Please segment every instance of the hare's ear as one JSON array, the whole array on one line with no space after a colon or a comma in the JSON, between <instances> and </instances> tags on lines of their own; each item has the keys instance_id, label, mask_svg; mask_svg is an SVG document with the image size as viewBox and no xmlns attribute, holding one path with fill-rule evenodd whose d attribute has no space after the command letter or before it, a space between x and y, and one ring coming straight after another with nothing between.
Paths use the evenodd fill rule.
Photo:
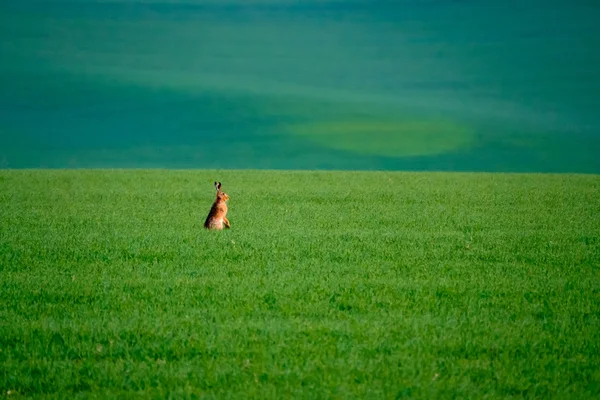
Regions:
<instances>
[{"instance_id":1,"label":"hare's ear","mask_svg":"<svg viewBox=\"0 0 600 400\"><path fill-rule=\"evenodd\" d=\"M217 191L220 191L221 187L221 182L215 182L214 184Z\"/></svg>"}]
</instances>

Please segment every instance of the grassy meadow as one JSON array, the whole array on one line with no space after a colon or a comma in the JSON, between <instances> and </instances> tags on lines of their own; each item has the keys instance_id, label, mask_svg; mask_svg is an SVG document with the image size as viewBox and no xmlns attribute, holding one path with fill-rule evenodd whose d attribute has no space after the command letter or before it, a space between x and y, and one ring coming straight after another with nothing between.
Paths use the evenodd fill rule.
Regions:
<instances>
[{"instance_id":1,"label":"grassy meadow","mask_svg":"<svg viewBox=\"0 0 600 400\"><path fill-rule=\"evenodd\" d=\"M358 172L322 172L123 170L0 170L0 394L12 398L365 398L560 398L589 399L600 395L600 176L589 175ZM220 180L229 196L231 231L207 232L201 227L214 196L213 180Z\"/></svg>"}]
</instances>

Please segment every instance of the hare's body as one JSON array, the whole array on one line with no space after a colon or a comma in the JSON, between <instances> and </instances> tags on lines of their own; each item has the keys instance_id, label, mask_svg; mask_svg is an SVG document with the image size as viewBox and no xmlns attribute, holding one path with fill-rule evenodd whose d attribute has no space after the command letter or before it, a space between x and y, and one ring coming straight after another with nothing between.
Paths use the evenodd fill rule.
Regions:
<instances>
[{"instance_id":1,"label":"hare's body","mask_svg":"<svg viewBox=\"0 0 600 400\"><path fill-rule=\"evenodd\" d=\"M215 182L215 186L217 190L216 198L205 221L204 226L207 229L222 230L223 227L230 228L230 224L226 216L228 209L226 202L230 198L227 194L221 191L221 182Z\"/></svg>"},{"instance_id":2,"label":"hare's body","mask_svg":"<svg viewBox=\"0 0 600 400\"><path fill-rule=\"evenodd\" d=\"M229 222L226 217L226 214L228 210L227 206L225 202L215 202L212 207L204 224L204 227L208 229L215 229L219 230L223 229L224 224L228 228L230 227Z\"/></svg>"}]
</instances>

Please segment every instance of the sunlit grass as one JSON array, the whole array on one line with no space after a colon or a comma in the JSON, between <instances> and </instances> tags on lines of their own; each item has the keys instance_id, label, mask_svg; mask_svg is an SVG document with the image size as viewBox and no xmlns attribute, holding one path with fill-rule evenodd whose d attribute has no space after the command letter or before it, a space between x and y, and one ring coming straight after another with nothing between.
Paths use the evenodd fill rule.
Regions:
<instances>
[{"instance_id":1,"label":"sunlit grass","mask_svg":"<svg viewBox=\"0 0 600 400\"><path fill-rule=\"evenodd\" d=\"M556 398L591 398L600 395L599 344L600 184L599 176L403 173L210 171L2 171L0 175L0 392L57 399L79 395L111 398L135 395L164 398L170 395L228 398L346 398L533 397ZM220 180L229 196L231 231L207 232L201 226L214 196L213 180Z\"/></svg>"},{"instance_id":2,"label":"sunlit grass","mask_svg":"<svg viewBox=\"0 0 600 400\"><path fill-rule=\"evenodd\" d=\"M293 133L309 139L323 146L364 154L394 157L432 155L467 148L474 141L472 129L450 121L441 121L437 119L379 119L371 117L362 119L351 118L347 120L310 123L294 125L290 129Z\"/></svg>"}]
</instances>

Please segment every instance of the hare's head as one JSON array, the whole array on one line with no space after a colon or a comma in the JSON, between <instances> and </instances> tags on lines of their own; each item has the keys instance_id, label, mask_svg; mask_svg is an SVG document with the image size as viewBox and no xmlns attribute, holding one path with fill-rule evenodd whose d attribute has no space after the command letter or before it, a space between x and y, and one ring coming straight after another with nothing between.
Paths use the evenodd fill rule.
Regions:
<instances>
[{"instance_id":1,"label":"hare's head","mask_svg":"<svg viewBox=\"0 0 600 400\"><path fill-rule=\"evenodd\" d=\"M229 200L229 196L224 192L221 189L221 182L215 182L215 187L217 191L217 193L216 197L217 201L222 201L224 202Z\"/></svg>"}]
</instances>

